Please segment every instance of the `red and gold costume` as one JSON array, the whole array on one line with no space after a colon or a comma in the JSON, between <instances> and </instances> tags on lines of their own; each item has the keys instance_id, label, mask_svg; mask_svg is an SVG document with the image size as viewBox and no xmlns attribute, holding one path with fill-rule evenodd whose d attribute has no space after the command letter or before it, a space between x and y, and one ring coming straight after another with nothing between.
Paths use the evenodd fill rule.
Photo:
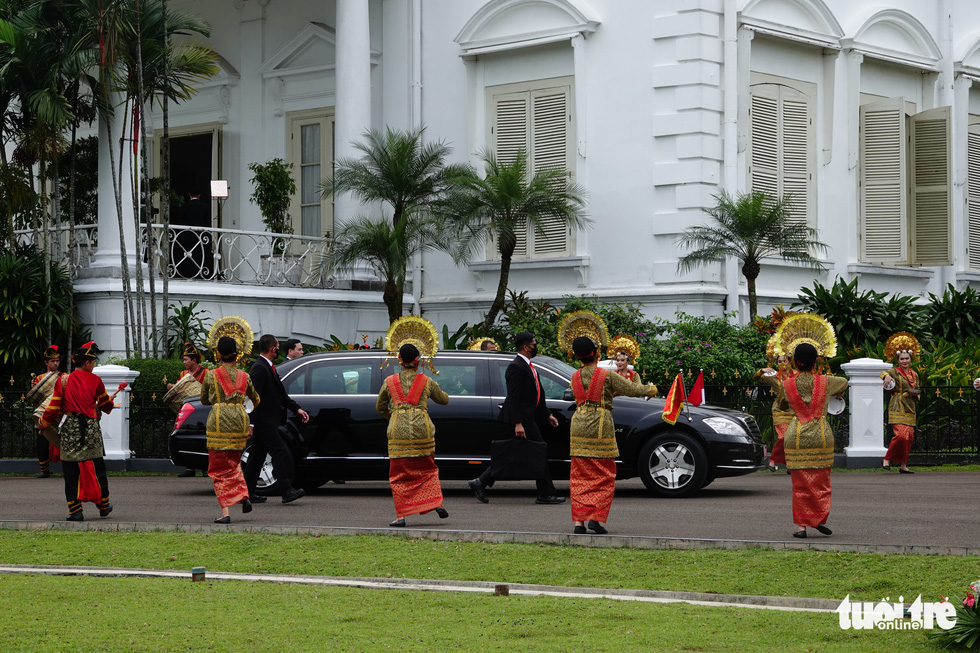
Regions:
<instances>
[{"instance_id":1,"label":"red and gold costume","mask_svg":"<svg viewBox=\"0 0 980 653\"><path fill-rule=\"evenodd\" d=\"M40 429L58 425L64 415L66 419L60 428L61 458L65 482L65 490L69 511L69 517L81 517L81 501L95 501L104 517L111 509L104 457L105 453L98 412L109 414L113 407L113 402L107 394L102 380L92 372L80 368L73 371L55 385L51 398L39 421ZM90 465L95 477L95 486L88 469Z\"/></svg>"},{"instance_id":2,"label":"red and gold costume","mask_svg":"<svg viewBox=\"0 0 980 653\"><path fill-rule=\"evenodd\" d=\"M37 431L36 442L36 448L42 476L50 476L50 463L60 461L60 452L58 447L48 441L40 431L40 420L53 394L55 387L65 374L57 370L38 375L33 379L32 386L26 396L27 400L35 405L33 416L34 427Z\"/></svg>"},{"instance_id":3,"label":"red and gold costume","mask_svg":"<svg viewBox=\"0 0 980 653\"><path fill-rule=\"evenodd\" d=\"M216 496L221 507L226 508L241 502L250 497L241 466L241 457L247 441L249 420L243 405L247 396L256 407L261 400L247 373L229 364L223 364L209 373L202 367L201 404L211 406L206 425L206 433L209 465L208 474L213 482Z\"/></svg>"},{"instance_id":4,"label":"red and gold costume","mask_svg":"<svg viewBox=\"0 0 980 653\"><path fill-rule=\"evenodd\" d=\"M786 464L784 441L786 430L793 417L793 412L790 407L783 388L783 382L795 376L795 372L788 370L779 370L774 376L767 376L759 369L753 378L758 382L771 387L776 395L771 408L773 423L777 437L770 454L770 465Z\"/></svg>"},{"instance_id":5,"label":"red and gold costume","mask_svg":"<svg viewBox=\"0 0 980 653\"><path fill-rule=\"evenodd\" d=\"M828 397L842 394L848 387L848 380L838 377L801 372L781 382L787 401L794 415L785 431L785 447L786 463L792 475L793 493L792 502L793 520L797 525L814 527L825 524L831 507L831 487L830 476L834 455L834 434L825 417Z\"/></svg>"},{"instance_id":6,"label":"red and gold costume","mask_svg":"<svg viewBox=\"0 0 980 653\"><path fill-rule=\"evenodd\" d=\"M399 373L387 377L379 393L376 405L377 412L389 420L387 429L388 453L390 460L389 477L397 518L415 514L424 514L442 506L443 500L437 467L434 462L435 440L435 428L427 412L428 398L441 405L449 404L449 397L434 380L413 369L404 369Z\"/></svg>"},{"instance_id":7,"label":"red and gold costume","mask_svg":"<svg viewBox=\"0 0 980 653\"><path fill-rule=\"evenodd\" d=\"M593 520L606 523L614 494L616 471L615 459L619 454L611 411L615 394L636 397L657 395L656 386L646 386L629 381L622 376L597 367L593 364L575 372L572 377L571 385L577 406L570 423L570 441L571 465L570 480L572 521Z\"/></svg>"},{"instance_id":8,"label":"red and gold costume","mask_svg":"<svg viewBox=\"0 0 980 653\"><path fill-rule=\"evenodd\" d=\"M916 419L917 405L920 395L909 392L920 389L919 380L915 370L896 367L882 373L882 378L889 376L895 381L895 385L891 392L888 409L888 424L892 427L893 435L885 456L888 461L901 464L907 464L912 444Z\"/></svg>"}]
</instances>

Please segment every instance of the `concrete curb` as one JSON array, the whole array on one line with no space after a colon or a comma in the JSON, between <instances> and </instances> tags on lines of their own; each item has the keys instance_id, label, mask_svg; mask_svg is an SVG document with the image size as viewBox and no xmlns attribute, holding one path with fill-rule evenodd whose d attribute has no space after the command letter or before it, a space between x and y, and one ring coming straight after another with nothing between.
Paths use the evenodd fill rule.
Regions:
<instances>
[{"instance_id":1,"label":"concrete curb","mask_svg":"<svg viewBox=\"0 0 980 653\"><path fill-rule=\"evenodd\" d=\"M838 600L791 597L760 596L687 592L605 589L521 584L511 583L503 585L491 582L469 581L335 577L206 572L206 580L226 580L256 582L266 582L411 591L435 591L497 594L505 586L507 595L536 596L551 596L569 598L604 598L616 600L749 608L787 611L834 612L840 604ZM168 578L191 579L191 572L187 571L40 565L0 565L0 574L36 574L70 576Z\"/></svg>"},{"instance_id":2,"label":"concrete curb","mask_svg":"<svg viewBox=\"0 0 980 653\"><path fill-rule=\"evenodd\" d=\"M980 547L952 547L920 545L888 545L807 541L732 540L605 535L576 535L567 533L448 530L409 528L371 528L296 526L218 525L211 523L173 523L94 521L89 522L0 520L0 530L53 531L220 533L225 532L283 535L349 536L354 535L382 535L439 541L496 543L547 544L567 546L584 546L598 548L627 548L657 550L690 550L723 549L729 550L766 549L781 551L822 551L840 553L858 553L914 555L980 556Z\"/></svg>"}]
</instances>

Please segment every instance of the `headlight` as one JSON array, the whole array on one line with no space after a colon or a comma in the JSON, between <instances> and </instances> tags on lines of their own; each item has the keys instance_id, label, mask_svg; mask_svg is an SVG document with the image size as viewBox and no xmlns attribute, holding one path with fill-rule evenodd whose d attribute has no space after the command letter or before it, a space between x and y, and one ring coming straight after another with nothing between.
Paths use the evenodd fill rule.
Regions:
<instances>
[{"instance_id":1,"label":"headlight","mask_svg":"<svg viewBox=\"0 0 980 653\"><path fill-rule=\"evenodd\" d=\"M704 423L717 433L733 436L741 441L748 442L752 441L745 429L738 423L729 419L721 417L710 417L703 420Z\"/></svg>"}]
</instances>

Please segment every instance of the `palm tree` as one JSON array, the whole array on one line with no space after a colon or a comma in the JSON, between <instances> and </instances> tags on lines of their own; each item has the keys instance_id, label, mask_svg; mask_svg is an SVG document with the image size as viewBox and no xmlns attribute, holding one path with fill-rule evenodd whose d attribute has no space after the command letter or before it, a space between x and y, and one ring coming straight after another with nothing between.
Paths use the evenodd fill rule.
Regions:
<instances>
[{"instance_id":1,"label":"palm tree","mask_svg":"<svg viewBox=\"0 0 980 653\"><path fill-rule=\"evenodd\" d=\"M458 245L452 254L456 262L467 260L477 245L492 239L500 256L500 274L495 298L484 319L483 330L489 329L504 306L511 265L519 235L526 233L529 224L539 234L543 234L544 227L556 224L578 228L585 228L591 221L580 212L584 205L584 192L578 185L567 182L567 172L562 169L547 169L539 171L529 178L527 155L522 149L511 163L500 162L492 152L486 151L481 155L485 164L485 176L481 177L472 169L464 180L464 186L445 203L444 214L455 227Z\"/></svg>"},{"instance_id":2,"label":"palm tree","mask_svg":"<svg viewBox=\"0 0 980 653\"><path fill-rule=\"evenodd\" d=\"M459 183L470 169L464 165L444 163L451 149L442 142L422 143L424 126L405 131L387 128L384 133L372 129L364 134L364 142L352 143L364 156L338 160L332 178L326 177L320 182L323 197L348 193L365 203L381 202L382 207L380 219L354 218L339 228L334 249L335 262L347 261L341 268L350 269L358 256L368 261L381 276L385 287L383 298L388 310L390 322L402 316L403 292L407 266L413 254L429 248L431 244L412 239L434 238L431 247L439 246L442 242L432 218L441 202Z\"/></svg>"},{"instance_id":3,"label":"palm tree","mask_svg":"<svg viewBox=\"0 0 980 653\"><path fill-rule=\"evenodd\" d=\"M776 257L817 269L823 269L822 263L811 254L811 250L827 251L827 245L817 240L817 231L805 224L791 219L791 196L776 197L760 191L739 194L734 198L723 191L715 196L716 205L703 210L713 219L714 224L696 226L688 229L678 238L676 245L694 250L679 259L677 268L681 273L714 262L721 262L730 256L741 261L741 270L747 281L751 320L757 315L756 280L760 273L762 260L768 257Z\"/></svg>"}]
</instances>

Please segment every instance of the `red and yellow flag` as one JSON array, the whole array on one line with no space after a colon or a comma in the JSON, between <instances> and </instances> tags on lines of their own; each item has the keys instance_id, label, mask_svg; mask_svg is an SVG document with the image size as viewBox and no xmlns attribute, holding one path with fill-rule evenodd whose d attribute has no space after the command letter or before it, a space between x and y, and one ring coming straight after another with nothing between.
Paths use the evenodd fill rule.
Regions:
<instances>
[{"instance_id":1,"label":"red and yellow flag","mask_svg":"<svg viewBox=\"0 0 980 653\"><path fill-rule=\"evenodd\" d=\"M663 420L671 425L675 424L682 410L684 402L685 387L682 373L679 373L675 379L666 398L662 415Z\"/></svg>"}]
</instances>

